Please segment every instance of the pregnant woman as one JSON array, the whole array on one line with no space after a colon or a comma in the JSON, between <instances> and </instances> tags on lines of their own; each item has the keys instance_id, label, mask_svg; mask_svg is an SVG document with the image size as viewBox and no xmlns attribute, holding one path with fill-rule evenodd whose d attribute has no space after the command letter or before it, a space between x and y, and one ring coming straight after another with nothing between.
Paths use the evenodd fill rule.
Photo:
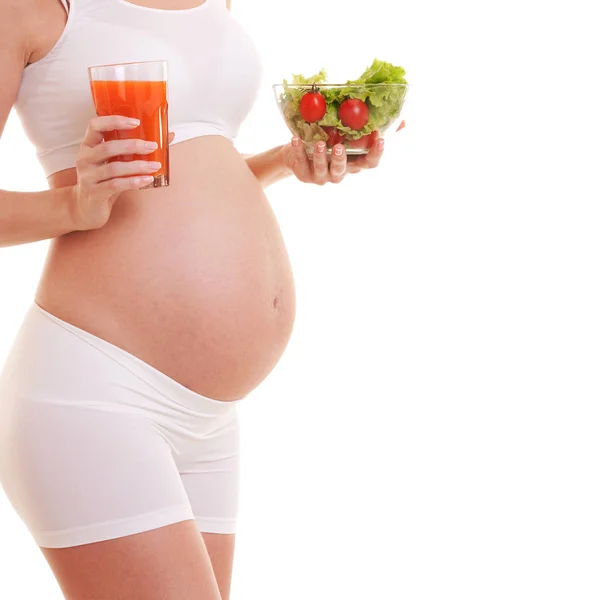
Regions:
<instances>
[{"instance_id":1,"label":"pregnant woman","mask_svg":"<svg viewBox=\"0 0 600 600\"><path fill-rule=\"evenodd\" d=\"M0 132L14 105L46 173L50 190L37 193L0 192L0 247L53 239L35 298L9 354L0 381L0 481L6 495L40 547L68 600L229 600L239 476L237 402L262 382L277 363L290 339L295 313L294 284L285 245L263 188L291 174L306 183L340 182L345 174L376 166L383 152L382 142L367 156L347 158L341 145L329 164L322 147L310 161L299 139L256 156L241 156L231 141L253 104L260 84L261 63L252 41L231 14L225 0L0 0ZM136 127L126 117L96 117L86 70L92 65L167 59L169 66L169 106L172 135L170 187L141 190L158 166L147 161L107 163L112 156L152 153L146 140L103 141L106 132Z\"/></svg>"}]
</instances>

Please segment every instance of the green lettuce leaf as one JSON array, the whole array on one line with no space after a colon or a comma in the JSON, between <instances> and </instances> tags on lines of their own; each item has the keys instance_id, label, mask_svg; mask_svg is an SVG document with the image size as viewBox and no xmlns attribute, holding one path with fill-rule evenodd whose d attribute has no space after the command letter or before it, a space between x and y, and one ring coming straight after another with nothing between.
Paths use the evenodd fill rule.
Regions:
<instances>
[{"instance_id":1,"label":"green lettuce leaf","mask_svg":"<svg viewBox=\"0 0 600 600\"><path fill-rule=\"evenodd\" d=\"M284 79L283 83L284 87L284 93L288 99L297 104L298 108L306 89L302 88L290 87L291 86L306 86L306 88L310 88L315 84L321 84L325 82L327 78L327 74L325 68L312 77L306 78L300 75L293 74L291 83Z\"/></svg>"},{"instance_id":2,"label":"green lettuce leaf","mask_svg":"<svg viewBox=\"0 0 600 600\"><path fill-rule=\"evenodd\" d=\"M327 103L327 110L326 114L322 120L318 122L320 126L331 126L336 127L340 125L341 123L338 116L338 109L336 105L332 103Z\"/></svg>"},{"instance_id":3,"label":"green lettuce leaf","mask_svg":"<svg viewBox=\"0 0 600 600\"><path fill-rule=\"evenodd\" d=\"M390 83L407 84L405 77L406 72L403 68L381 60L375 59L372 65L356 80L346 82L349 84L367 84Z\"/></svg>"}]
</instances>

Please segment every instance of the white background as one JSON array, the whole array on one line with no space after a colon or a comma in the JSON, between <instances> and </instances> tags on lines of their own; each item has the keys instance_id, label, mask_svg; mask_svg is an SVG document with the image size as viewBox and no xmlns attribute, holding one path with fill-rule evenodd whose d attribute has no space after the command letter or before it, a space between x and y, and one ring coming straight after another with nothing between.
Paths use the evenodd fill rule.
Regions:
<instances>
[{"instance_id":1,"label":"white background","mask_svg":"<svg viewBox=\"0 0 600 600\"><path fill-rule=\"evenodd\" d=\"M237 142L241 152L256 152L289 140L269 87L294 71L309 74L327 66L331 80L355 78L376 56L405 66L411 87L405 111L408 128L390 139L381 168L320 189L288 180L267 190L289 248L297 283L298 311L294 335L277 369L239 408L243 425L243 490L232 599L289 600L328 599L467 600L599 599L600 593L599 379L600 335L598 268L600 97L597 34L589 2L472 1L308 0L297 2L234 0L234 14L255 38L266 64L263 91ZM0 495L0 599L61 598L48 567L4 497ZM0 250L0 363L31 299L47 245L39 244ZM0 189L42 190L46 183L16 119L11 117L0 146Z\"/></svg>"}]
</instances>

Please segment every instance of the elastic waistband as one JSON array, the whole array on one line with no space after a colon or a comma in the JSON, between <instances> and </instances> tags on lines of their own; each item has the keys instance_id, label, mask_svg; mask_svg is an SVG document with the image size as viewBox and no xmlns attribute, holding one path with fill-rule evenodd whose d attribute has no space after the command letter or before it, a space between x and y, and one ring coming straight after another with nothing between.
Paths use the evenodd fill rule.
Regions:
<instances>
[{"instance_id":1,"label":"elastic waistband","mask_svg":"<svg viewBox=\"0 0 600 600\"><path fill-rule=\"evenodd\" d=\"M193 410L197 410L203 407L212 412L226 412L230 410L244 398L230 401L225 401L213 399L194 392L128 352L90 333L62 320L34 303L29 312L35 312L74 335L95 348L151 387L162 394L177 401Z\"/></svg>"}]
</instances>

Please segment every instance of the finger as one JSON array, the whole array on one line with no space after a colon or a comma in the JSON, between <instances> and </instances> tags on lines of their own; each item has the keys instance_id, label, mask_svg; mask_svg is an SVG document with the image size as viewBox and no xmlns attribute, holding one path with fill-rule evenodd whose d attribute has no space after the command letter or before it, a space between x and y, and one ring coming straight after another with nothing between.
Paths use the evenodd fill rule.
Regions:
<instances>
[{"instance_id":1,"label":"finger","mask_svg":"<svg viewBox=\"0 0 600 600\"><path fill-rule=\"evenodd\" d=\"M292 170L294 174L300 181L307 182L312 181L312 172L310 163L304 145L299 137L294 136L292 139L291 150L290 152L284 155L285 165Z\"/></svg>"},{"instance_id":2,"label":"finger","mask_svg":"<svg viewBox=\"0 0 600 600\"><path fill-rule=\"evenodd\" d=\"M348 157L347 172L349 174L354 174L364 170L373 168L373 156L370 160L368 156L372 153L374 154L374 147L367 153L369 154L352 156ZM380 155L379 159L382 157Z\"/></svg>"},{"instance_id":3,"label":"finger","mask_svg":"<svg viewBox=\"0 0 600 600\"><path fill-rule=\"evenodd\" d=\"M370 150L365 154L348 156L347 173L352 174L359 172L365 169L371 168L368 157L370 153L377 149L377 145L378 141L383 139L379 131L375 131L375 137Z\"/></svg>"},{"instance_id":4,"label":"finger","mask_svg":"<svg viewBox=\"0 0 600 600\"><path fill-rule=\"evenodd\" d=\"M346 174L354 174L359 172L365 169L369 168L367 161L368 155L355 155L347 157L347 161Z\"/></svg>"},{"instance_id":5,"label":"finger","mask_svg":"<svg viewBox=\"0 0 600 600\"><path fill-rule=\"evenodd\" d=\"M114 178L103 182L98 185L98 189L117 193L129 190L141 189L153 183L155 177L149 176L137 176L135 177Z\"/></svg>"},{"instance_id":6,"label":"finger","mask_svg":"<svg viewBox=\"0 0 600 600\"><path fill-rule=\"evenodd\" d=\"M175 133L174 132L170 132L168 138L168 144L171 144L173 141L175 137Z\"/></svg>"},{"instance_id":7,"label":"finger","mask_svg":"<svg viewBox=\"0 0 600 600\"><path fill-rule=\"evenodd\" d=\"M385 142L383 138L378 138L375 142L369 151L365 158L364 162L367 168L376 168L379 164L383 154L384 150Z\"/></svg>"},{"instance_id":8,"label":"finger","mask_svg":"<svg viewBox=\"0 0 600 600\"><path fill-rule=\"evenodd\" d=\"M156 150L158 146L157 142L134 139L128 139L126 140L117 140L105 142L95 147L90 153L89 158L93 164L97 164L102 163L116 156L137 154L142 155L148 154Z\"/></svg>"},{"instance_id":9,"label":"finger","mask_svg":"<svg viewBox=\"0 0 600 600\"><path fill-rule=\"evenodd\" d=\"M140 126L140 121L137 119L116 115L111 116L95 117L89 123L83 142L83 146L93 147L97 146L103 141L105 132L117 130L130 130Z\"/></svg>"},{"instance_id":10,"label":"finger","mask_svg":"<svg viewBox=\"0 0 600 600\"><path fill-rule=\"evenodd\" d=\"M397 130L395 131L397 132L401 131L406 125L406 122L403 120L400 124Z\"/></svg>"},{"instance_id":11,"label":"finger","mask_svg":"<svg viewBox=\"0 0 600 600\"><path fill-rule=\"evenodd\" d=\"M91 177L91 182L96 183L119 177L135 175L144 175L157 172L161 167L161 163L154 161L119 161L104 164L92 170Z\"/></svg>"},{"instance_id":12,"label":"finger","mask_svg":"<svg viewBox=\"0 0 600 600\"><path fill-rule=\"evenodd\" d=\"M330 166L330 181L333 183L340 183L343 179L346 173L347 165L347 158L344 146L340 144L336 144L333 149Z\"/></svg>"},{"instance_id":13,"label":"finger","mask_svg":"<svg viewBox=\"0 0 600 600\"><path fill-rule=\"evenodd\" d=\"M329 179L328 157L326 151L326 143L321 141L316 144L314 148L312 165L313 175L313 182L319 185L324 185Z\"/></svg>"}]
</instances>

